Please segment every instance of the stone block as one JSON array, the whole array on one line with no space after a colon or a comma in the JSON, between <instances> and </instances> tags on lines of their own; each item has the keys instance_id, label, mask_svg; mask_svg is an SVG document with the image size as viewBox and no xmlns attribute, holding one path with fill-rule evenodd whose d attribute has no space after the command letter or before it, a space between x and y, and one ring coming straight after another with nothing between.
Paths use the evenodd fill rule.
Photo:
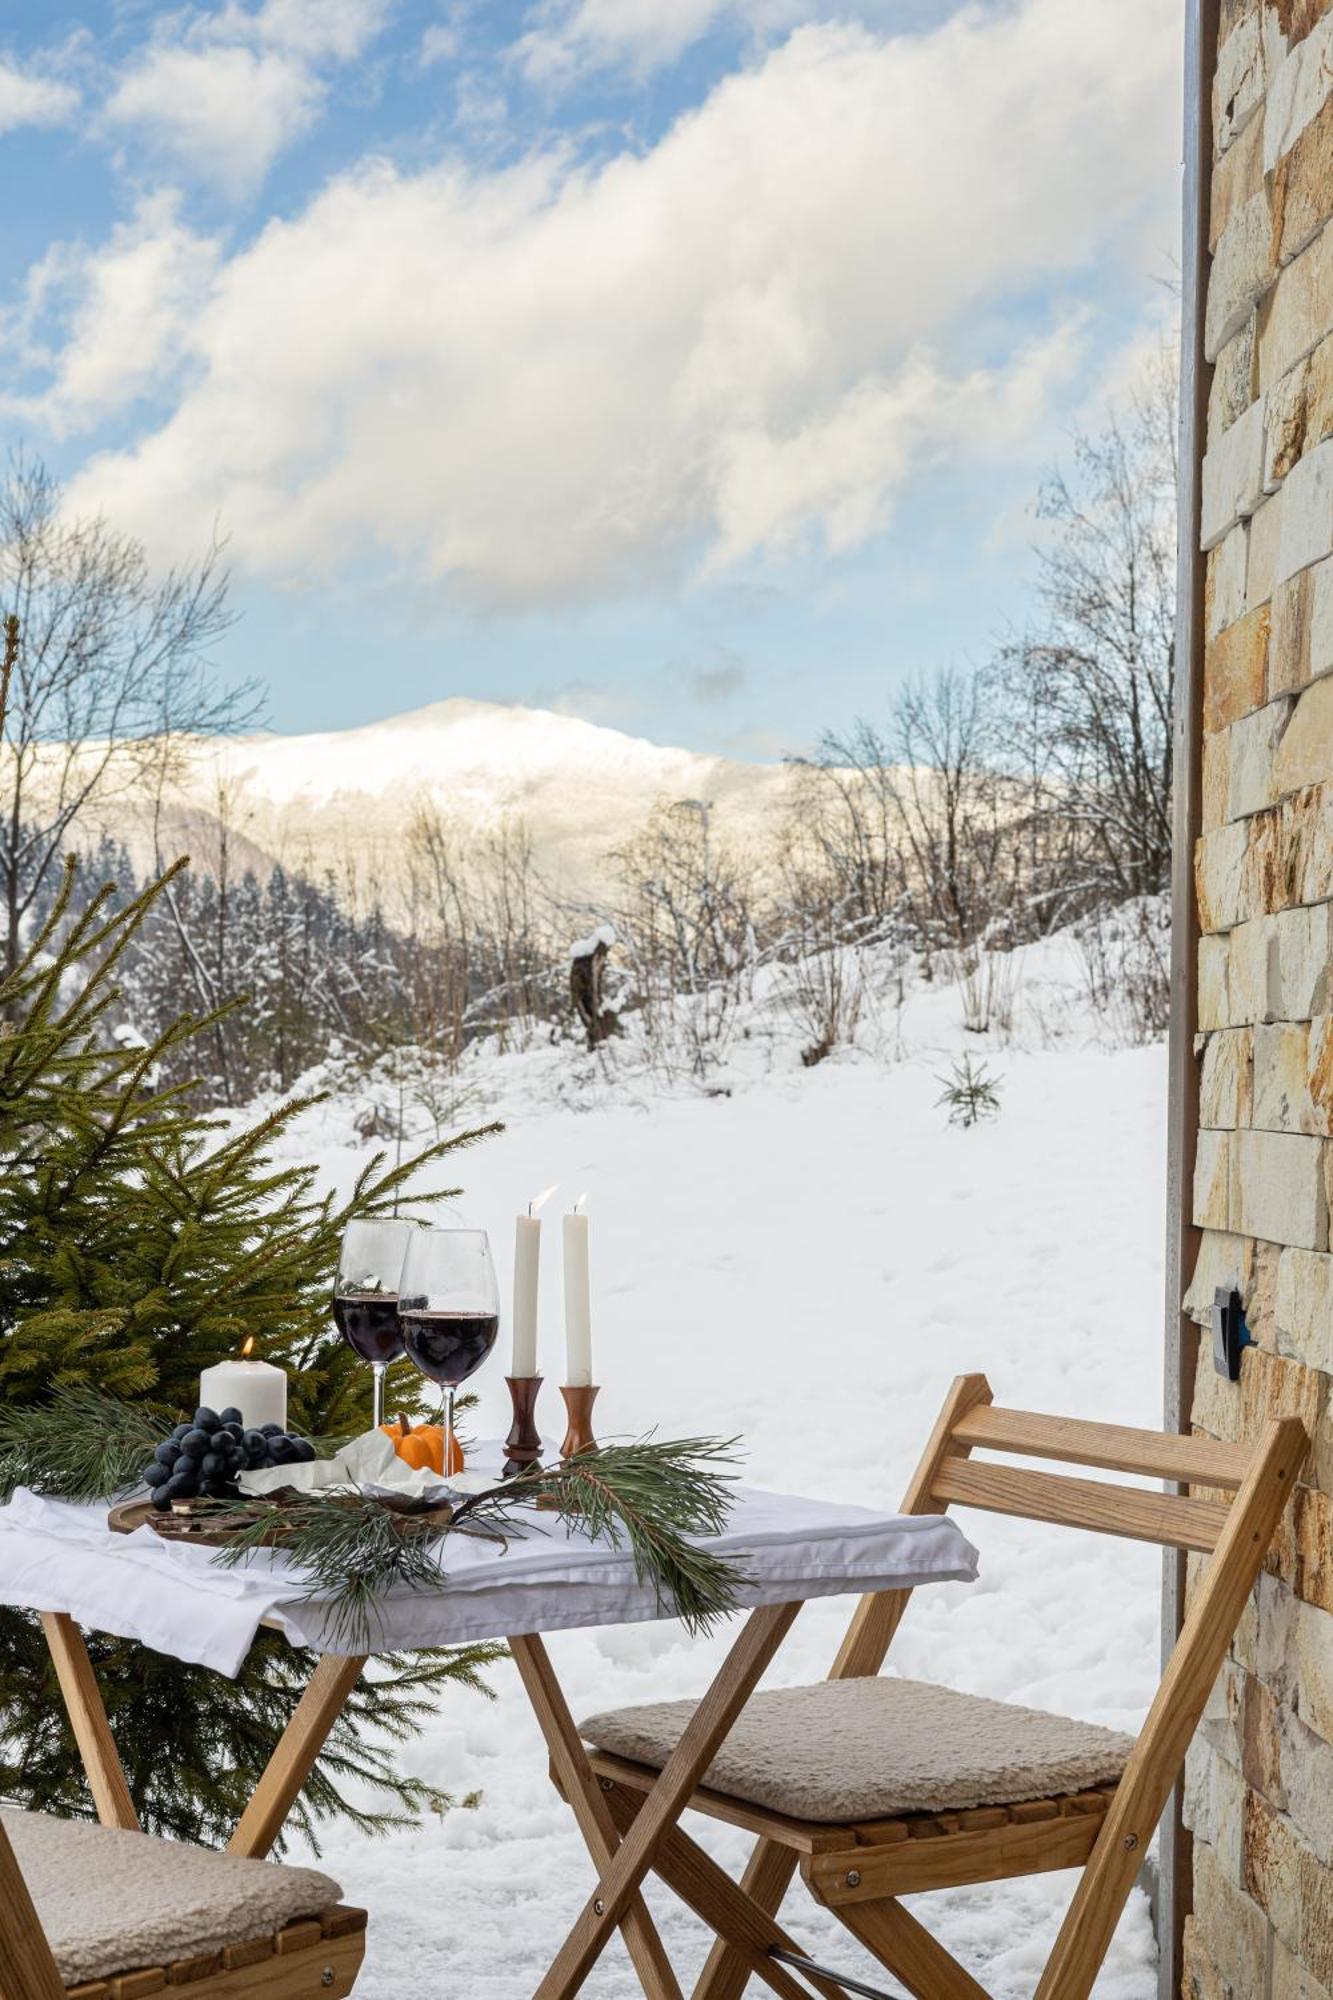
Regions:
<instances>
[{"instance_id":1,"label":"stone block","mask_svg":"<svg viewBox=\"0 0 1333 2000\"><path fill-rule=\"evenodd\" d=\"M1274 265L1286 263L1303 249L1333 213L1333 104L1327 97L1292 147L1277 164L1272 183L1272 255ZM1231 226L1239 228L1248 204L1232 217Z\"/></svg>"},{"instance_id":2,"label":"stone block","mask_svg":"<svg viewBox=\"0 0 1333 2000\"><path fill-rule=\"evenodd\" d=\"M1207 554L1205 565L1205 635L1209 639L1244 615L1246 607L1246 586L1248 526L1242 522Z\"/></svg>"},{"instance_id":3,"label":"stone block","mask_svg":"<svg viewBox=\"0 0 1333 2000\"><path fill-rule=\"evenodd\" d=\"M1204 666L1204 727L1210 731L1223 728L1265 704L1270 618L1270 607L1264 603L1248 613L1206 644Z\"/></svg>"},{"instance_id":4,"label":"stone block","mask_svg":"<svg viewBox=\"0 0 1333 2000\"><path fill-rule=\"evenodd\" d=\"M1308 1129L1326 1136L1333 1135L1333 1016L1326 1014L1314 1018L1309 1025L1308 1059L1308 1083L1312 1122Z\"/></svg>"},{"instance_id":5,"label":"stone block","mask_svg":"<svg viewBox=\"0 0 1333 2000\"><path fill-rule=\"evenodd\" d=\"M1239 1131L1229 1136L1230 1194L1225 1225L1215 1218L1220 1199L1209 1186L1210 1213L1195 1218L1211 1227L1229 1227L1241 1233L1286 1246L1320 1250L1328 1248L1328 1211L1321 1140L1301 1135L1260 1131Z\"/></svg>"},{"instance_id":6,"label":"stone block","mask_svg":"<svg viewBox=\"0 0 1333 2000\"><path fill-rule=\"evenodd\" d=\"M1238 141L1223 154L1213 168L1209 212L1209 248L1215 253L1230 223L1249 201L1265 192L1266 171L1264 157L1266 120L1251 120Z\"/></svg>"},{"instance_id":7,"label":"stone block","mask_svg":"<svg viewBox=\"0 0 1333 2000\"><path fill-rule=\"evenodd\" d=\"M1278 1934L1295 1949L1301 1949L1302 1846L1291 1827L1261 1795L1246 1791L1243 1802L1243 1858L1241 1879L1246 1892L1265 1911Z\"/></svg>"},{"instance_id":8,"label":"stone block","mask_svg":"<svg viewBox=\"0 0 1333 2000\"><path fill-rule=\"evenodd\" d=\"M1287 1247L1280 1254L1274 1304L1275 1336L1279 1354L1311 1368L1333 1373L1333 1256Z\"/></svg>"},{"instance_id":9,"label":"stone block","mask_svg":"<svg viewBox=\"0 0 1333 2000\"><path fill-rule=\"evenodd\" d=\"M1213 82L1213 136L1215 152L1219 155L1234 143L1249 120L1262 107L1266 83L1265 47L1261 29L1260 10L1243 16L1219 48Z\"/></svg>"},{"instance_id":10,"label":"stone block","mask_svg":"<svg viewBox=\"0 0 1333 2000\"><path fill-rule=\"evenodd\" d=\"M1201 1235L1193 1273L1183 1301L1183 1310L1194 1318L1206 1319L1210 1316L1215 1292L1220 1286L1245 1290L1252 1265L1253 1245L1249 1239L1221 1231L1205 1229ZM1191 1419L1205 1429L1211 1428L1203 1419L1208 1412L1200 1403ZM1210 1362L1205 1374L1213 1374Z\"/></svg>"},{"instance_id":11,"label":"stone block","mask_svg":"<svg viewBox=\"0 0 1333 2000\"><path fill-rule=\"evenodd\" d=\"M1274 1936L1272 1940L1272 1956L1270 2000L1333 2000L1333 1994L1302 1965L1290 1948L1282 1939Z\"/></svg>"},{"instance_id":12,"label":"stone block","mask_svg":"<svg viewBox=\"0 0 1333 2000\"><path fill-rule=\"evenodd\" d=\"M1207 445L1209 449L1244 413L1256 397L1257 331L1256 317L1252 314L1240 330L1227 341L1217 356L1209 391L1207 427Z\"/></svg>"},{"instance_id":13,"label":"stone block","mask_svg":"<svg viewBox=\"0 0 1333 2000\"><path fill-rule=\"evenodd\" d=\"M1276 921L1269 917L1261 917L1242 924L1230 933L1226 1012L1227 1021L1234 1025L1252 1024L1276 1017L1279 1013L1279 964Z\"/></svg>"},{"instance_id":14,"label":"stone block","mask_svg":"<svg viewBox=\"0 0 1333 2000\"><path fill-rule=\"evenodd\" d=\"M1307 573L1312 580L1312 594L1310 606L1309 660L1306 679L1313 679L1333 670L1333 559L1315 566Z\"/></svg>"},{"instance_id":15,"label":"stone block","mask_svg":"<svg viewBox=\"0 0 1333 2000\"><path fill-rule=\"evenodd\" d=\"M1248 321L1257 302L1268 287L1276 270L1275 247L1279 239L1278 228L1271 211L1267 189L1261 183L1258 190L1231 214L1219 238L1210 271L1206 300L1204 338L1206 356L1212 360Z\"/></svg>"},{"instance_id":16,"label":"stone block","mask_svg":"<svg viewBox=\"0 0 1333 2000\"><path fill-rule=\"evenodd\" d=\"M1288 57L1274 66L1266 99L1263 127L1262 171L1272 173L1284 155L1288 154L1328 102L1333 76L1333 51L1330 44L1333 18L1325 17L1316 30L1297 40Z\"/></svg>"},{"instance_id":17,"label":"stone block","mask_svg":"<svg viewBox=\"0 0 1333 2000\"><path fill-rule=\"evenodd\" d=\"M1304 1022L1285 1022L1258 1026L1253 1032L1252 1123L1257 1129L1318 1135L1326 1129L1318 1120L1310 1089L1309 1066L1310 1027Z\"/></svg>"},{"instance_id":18,"label":"stone block","mask_svg":"<svg viewBox=\"0 0 1333 2000\"><path fill-rule=\"evenodd\" d=\"M1201 546L1205 551L1223 538L1237 522L1255 513L1264 496L1264 464L1266 447L1263 398L1252 402L1243 414L1205 453L1202 469L1201 510ZM1285 542L1285 533L1279 544L1279 567Z\"/></svg>"},{"instance_id":19,"label":"stone block","mask_svg":"<svg viewBox=\"0 0 1333 2000\"><path fill-rule=\"evenodd\" d=\"M1313 610L1316 580L1327 565L1316 565L1298 572L1275 590L1271 604L1267 691L1270 698L1297 691L1309 681L1311 673Z\"/></svg>"},{"instance_id":20,"label":"stone block","mask_svg":"<svg viewBox=\"0 0 1333 2000\"><path fill-rule=\"evenodd\" d=\"M1252 1122L1252 1062L1255 1031L1247 1027L1220 1031L1208 1037L1203 1056L1200 1087L1200 1124L1207 1129L1231 1130Z\"/></svg>"},{"instance_id":21,"label":"stone block","mask_svg":"<svg viewBox=\"0 0 1333 2000\"><path fill-rule=\"evenodd\" d=\"M1228 1879L1238 1883L1244 1880L1245 1786L1242 1776L1197 1735L1186 1759L1183 1804L1185 1823L1194 1835L1213 1849L1219 1868Z\"/></svg>"},{"instance_id":22,"label":"stone block","mask_svg":"<svg viewBox=\"0 0 1333 2000\"><path fill-rule=\"evenodd\" d=\"M1283 512L1275 584L1333 552L1333 439L1326 439L1298 458L1282 486Z\"/></svg>"},{"instance_id":23,"label":"stone block","mask_svg":"<svg viewBox=\"0 0 1333 2000\"><path fill-rule=\"evenodd\" d=\"M1204 833L1212 831L1226 822L1230 815L1230 732L1224 729L1205 735L1201 763L1201 826Z\"/></svg>"},{"instance_id":24,"label":"stone block","mask_svg":"<svg viewBox=\"0 0 1333 2000\"><path fill-rule=\"evenodd\" d=\"M1326 337L1333 322L1333 235L1326 226L1302 252L1282 269L1258 306L1258 388L1265 391Z\"/></svg>"},{"instance_id":25,"label":"stone block","mask_svg":"<svg viewBox=\"0 0 1333 2000\"><path fill-rule=\"evenodd\" d=\"M1228 817L1233 820L1249 817L1274 805L1283 791L1295 788L1281 782L1282 765L1278 753L1294 709L1291 697L1282 696L1236 721L1230 730ZM1333 679L1320 684L1333 692Z\"/></svg>"},{"instance_id":26,"label":"stone block","mask_svg":"<svg viewBox=\"0 0 1333 2000\"><path fill-rule=\"evenodd\" d=\"M1298 1490L1282 1536L1289 1549L1289 1570L1282 1572L1299 1600L1328 1612L1333 1611L1333 1502L1327 1492L1305 1484ZM1328 1857L1333 1859L1333 1824L1327 1825L1316 1835L1312 1815L1307 1815L1306 1838L1317 1839ZM1326 1402L1327 1379L1310 1371L1312 1380L1323 1384ZM1330 1812L1333 1816L1333 1792L1330 1793ZM1333 1775L1325 1764L1326 1773Z\"/></svg>"},{"instance_id":27,"label":"stone block","mask_svg":"<svg viewBox=\"0 0 1333 2000\"><path fill-rule=\"evenodd\" d=\"M1225 1131L1201 1130L1198 1135L1195 1163L1193 1201L1193 1221L1201 1228L1224 1231L1230 1228L1231 1151L1232 1134Z\"/></svg>"},{"instance_id":28,"label":"stone block","mask_svg":"<svg viewBox=\"0 0 1333 2000\"><path fill-rule=\"evenodd\" d=\"M1246 591L1247 609L1251 610L1271 599L1274 591L1280 547L1283 506L1283 493L1281 489L1267 497L1250 520Z\"/></svg>"},{"instance_id":29,"label":"stone block","mask_svg":"<svg viewBox=\"0 0 1333 2000\"><path fill-rule=\"evenodd\" d=\"M1270 993L1276 1018L1307 1021L1333 1010L1333 913L1327 904L1288 911L1266 920L1274 951L1270 966ZM1240 932L1233 935L1233 958L1240 939ZM1234 987L1236 975L1233 965L1231 979Z\"/></svg>"},{"instance_id":30,"label":"stone block","mask_svg":"<svg viewBox=\"0 0 1333 2000\"><path fill-rule=\"evenodd\" d=\"M1247 836L1248 820L1225 825L1201 837L1196 844L1195 877L1200 928L1208 933L1229 930L1250 914L1247 904L1247 876L1250 872L1250 844Z\"/></svg>"},{"instance_id":31,"label":"stone block","mask_svg":"<svg viewBox=\"0 0 1333 2000\"><path fill-rule=\"evenodd\" d=\"M1333 897L1333 785L1305 788L1285 796L1278 805L1241 823L1249 829L1249 846L1236 906L1247 915L1276 913L1304 904L1316 904ZM1212 878L1219 899L1234 886L1222 874L1223 861L1221 852L1211 860ZM1218 833L1205 837L1216 842Z\"/></svg>"},{"instance_id":32,"label":"stone block","mask_svg":"<svg viewBox=\"0 0 1333 2000\"><path fill-rule=\"evenodd\" d=\"M1264 1992L1269 1945L1269 1928L1263 1912L1222 1869L1215 1854L1206 1845L1196 1849L1194 1873L1194 1921L1200 1928L1212 1965L1225 1983L1219 1990L1229 2000L1259 2000Z\"/></svg>"},{"instance_id":33,"label":"stone block","mask_svg":"<svg viewBox=\"0 0 1333 2000\"><path fill-rule=\"evenodd\" d=\"M1319 785L1333 777L1333 676L1325 676L1311 683L1301 694L1283 734L1274 743L1270 776L1277 795ZM1234 795L1236 752L1233 732L1232 763L1232 789Z\"/></svg>"},{"instance_id":34,"label":"stone block","mask_svg":"<svg viewBox=\"0 0 1333 2000\"><path fill-rule=\"evenodd\" d=\"M1310 1728L1325 1742L1333 1740L1333 1615L1313 1605L1299 1601L1289 1592L1285 1593L1292 1615L1284 1618L1281 1629L1284 1646L1277 1674L1290 1691L1291 1704Z\"/></svg>"},{"instance_id":35,"label":"stone block","mask_svg":"<svg viewBox=\"0 0 1333 2000\"><path fill-rule=\"evenodd\" d=\"M1181 1954L1182 2000L1235 2000L1210 1956L1208 1941L1199 1921L1194 1915L1187 1915L1183 1928ZM1196 1855L1208 1851L1201 1845L1196 1850Z\"/></svg>"},{"instance_id":36,"label":"stone block","mask_svg":"<svg viewBox=\"0 0 1333 2000\"><path fill-rule=\"evenodd\" d=\"M1205 1031L1230 1025L1231 1017L1228 995L1228 951L1226 937L1204 935L1198 942L1198 988L1197 1007L1199 1029Z\"/></svg>"}]
</instances>

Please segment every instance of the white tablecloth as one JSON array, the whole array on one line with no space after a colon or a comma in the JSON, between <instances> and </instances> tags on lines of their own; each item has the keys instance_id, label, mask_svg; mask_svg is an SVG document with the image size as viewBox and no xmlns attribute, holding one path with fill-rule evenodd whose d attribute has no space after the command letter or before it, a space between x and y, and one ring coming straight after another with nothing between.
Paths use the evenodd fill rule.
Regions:
<instances>
[{"instance_id":1,"label":"white tablecloth","mask_svg":"<svg viewBox=\"0 0 1333 2000\"><path fill-rule=\"evenodd\" d=\"M125 1537L106 1528L106 1508L51 1501L21 1488L0 1512L0 1604L67 1614L84 1627L138 1640L162 1653L235 1675L262 1622L278 1627L293 1643L324 1651L343 1651L324 1605L301 1600L308 1585L282 1552L259 1550L245 1567L222 1567L208 1550L165 1541L147 1527ZM441 1547L446 1590L389 1592L382 1601L374 1649L442 1646L527 1633L645 1621L663 1616L651 1588L636 1583L630 1554L568 1531L557 1516L524 1512L501 1548L473 1536L450 1536ZM977 1553L953 1521L941 1516L900 1516L740 1487L727 1530L707 1545L736 1560L753 1580L739 1599L746 1606L976 1577Z\"/></svg>"}]
</instances>

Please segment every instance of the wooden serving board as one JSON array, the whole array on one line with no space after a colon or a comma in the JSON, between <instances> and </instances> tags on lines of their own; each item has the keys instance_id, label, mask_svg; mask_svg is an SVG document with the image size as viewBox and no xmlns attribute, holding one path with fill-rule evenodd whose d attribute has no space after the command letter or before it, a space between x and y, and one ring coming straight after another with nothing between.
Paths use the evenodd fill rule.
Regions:
<instances>
[{"instance_id":1,"label":"wooden serving board","mask_svg":"<svg viewBox=\"0 0 1333 2000\"><path fill-rule=\"evenodd\" d=\"M108 1513L108 1526L113 1532L127 1535L146 1525L163 1538L208 1547L226 1547L236 1539L237 1529L213 1525L207 1513L174 1508L159 1512L149 1500L140 1499L117 1503ZM266 1537L265 1542L276 1546L283 1537L276 1527L270 1542ZM260 1519L263 1503L256 1503L253 1519Z\"/></svg>"}]
</instances>

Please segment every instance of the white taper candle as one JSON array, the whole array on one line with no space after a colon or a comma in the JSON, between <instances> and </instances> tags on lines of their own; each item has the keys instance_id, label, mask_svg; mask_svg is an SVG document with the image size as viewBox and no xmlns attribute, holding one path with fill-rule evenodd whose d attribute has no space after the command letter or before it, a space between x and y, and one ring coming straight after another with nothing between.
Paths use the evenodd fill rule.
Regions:
<instances>
[{"instance_id":1,"label":"white taper candle","mask_svg":"<svg viewBox=\"0 0 1333 2000\"><path fill-rule=\"evenodd\" d=\"M566 1340L566 1384L573 1387L591 1386L593 1382L588 1217L578 1208L564 1217L563 1239Z\"/></svg>"}]
</instances>

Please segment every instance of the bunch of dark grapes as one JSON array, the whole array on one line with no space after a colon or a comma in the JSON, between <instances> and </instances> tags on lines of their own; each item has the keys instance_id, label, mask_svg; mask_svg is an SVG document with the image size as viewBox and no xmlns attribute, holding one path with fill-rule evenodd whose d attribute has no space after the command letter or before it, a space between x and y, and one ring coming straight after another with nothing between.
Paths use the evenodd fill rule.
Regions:
<instances>
[{"instance_id":1,"label":"bunch of dark grapes","mask_svg":"<svg viewBox=\"0 0 1333 2000\"><path fill-rule=\"evenodd\" d=\"M273 1422L256 1429L245 1429L240 1410L232 1406L219 1413L201 1406L189 1422L178 1424L158 1448L143 1474L155 1508L164 1512L175 1502L197 1498L230 1499L239 1497L238 1475L244 1471L311 1461L317 1456L309 1440L289 1435Z\"/></svg>"}]
</instances>

